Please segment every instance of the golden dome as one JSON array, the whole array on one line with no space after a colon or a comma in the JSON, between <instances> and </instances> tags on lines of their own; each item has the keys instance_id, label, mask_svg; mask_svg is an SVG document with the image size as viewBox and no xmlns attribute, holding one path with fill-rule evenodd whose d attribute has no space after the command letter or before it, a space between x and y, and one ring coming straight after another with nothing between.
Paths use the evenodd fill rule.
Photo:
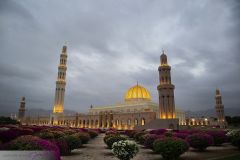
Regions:
<instances>
[{"instance_id":1,"label":"golden dome","mask_svg":"<svg viewBox=\"0 0 240 160\"><path fill-rule=\"evenodd\" d=\"M125 95L125 101L140 100L145 100L149 101L151 100L151 96L148 90L142 86L141 86L137 84L137 85L134 86L129 89L128 90Z\"/></svg>"}]
</instances>

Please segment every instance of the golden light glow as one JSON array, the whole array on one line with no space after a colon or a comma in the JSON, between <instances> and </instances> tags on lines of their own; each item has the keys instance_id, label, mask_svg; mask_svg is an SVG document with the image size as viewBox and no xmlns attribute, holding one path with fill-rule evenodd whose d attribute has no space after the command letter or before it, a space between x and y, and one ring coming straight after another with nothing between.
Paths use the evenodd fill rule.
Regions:
<instances>
[{"instance_id":1,"label":"golden light glow","mask_svg":"<svg viewBox=\"0 0 240 160\"><path fill-rule=\"evenodd\" d=\"M61 106L54 106L53 111L53 113L63 113L63 107Z\"/></svg>"},{"instance_id":2,"label":"golden light glow","mask_svg":"<svg viewBox=\"0 0 240 160\"><path fill-rule=\"evenodd\" d=\"M132 87L126 92L125 97L125 101L137 100L139 99L146 100L150 101L151 100L151 96L147 89L142 86L141 86L137 84L138 85L136 85Z\"/></svg>"}]
</instances>

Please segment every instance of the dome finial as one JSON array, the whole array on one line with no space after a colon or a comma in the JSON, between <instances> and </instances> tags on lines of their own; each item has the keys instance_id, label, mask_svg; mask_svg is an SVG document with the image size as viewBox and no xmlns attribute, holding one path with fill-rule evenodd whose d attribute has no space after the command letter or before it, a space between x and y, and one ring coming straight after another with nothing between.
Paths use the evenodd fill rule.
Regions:
<instances>
[{"instance_id":1,"label":"dome finial","mask_svg":"<svg viewBox=\"0 0 240 160\"><path fill-rule=\"evenodd\" d=\"M161 66L167 66L168 65L167 60L167 55L166 55L164 50L162 48L162 53L160 57Z\"/></svg>"}]
</instances>

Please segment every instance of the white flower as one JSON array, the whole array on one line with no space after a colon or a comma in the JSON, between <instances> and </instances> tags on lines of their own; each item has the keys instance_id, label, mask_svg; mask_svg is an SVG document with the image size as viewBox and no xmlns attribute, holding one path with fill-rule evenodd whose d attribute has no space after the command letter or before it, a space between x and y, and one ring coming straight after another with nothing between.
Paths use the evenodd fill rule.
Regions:
<instances>
[{"instance_id":1,"label":"white flower","mask_svg":"<svg viewBox=\"0 0 240 160\"><path fill-rule=\"evenodd\" d=\"M114 154L115 155L120 159L128 159L132 158L136 155L139 150L138 146L134 141L124 140L120 140L120 141L113 143L112 150Z\"/></svg>"}]
</instances>

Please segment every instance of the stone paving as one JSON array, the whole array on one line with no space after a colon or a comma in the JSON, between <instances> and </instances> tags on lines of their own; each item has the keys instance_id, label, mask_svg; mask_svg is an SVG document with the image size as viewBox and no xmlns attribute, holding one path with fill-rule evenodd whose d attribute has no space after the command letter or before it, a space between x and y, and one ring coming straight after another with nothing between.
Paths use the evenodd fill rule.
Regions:
<instances>
[{"instance_id":1,"label":"stone paving","mask_svg":"<svg viewBox=\"0 0 240 160\"><path fill-rule=\"evenodd\" d=\"M103 136L104 138L105 134L100 134L99 136L92 140L82 148L72 151L72 155L70 156L64 156L60 158L63 160L119 160L112 154L111 150L106 148L106 146L103 141ZM195 151L192 149L181 156L180 160L205 160L217 157L222 157L228 155L232 155L240 153L238 152L240 151L228 144L224 144L223 146L217 147L209 147L207 151L203 152L199 152ZM136 157L133 158L133 160L162 160L161 155L157 154L155 154L149 149L145 149L144 147L140 146L140 150Z\"/></svg>"}]
</instances>

